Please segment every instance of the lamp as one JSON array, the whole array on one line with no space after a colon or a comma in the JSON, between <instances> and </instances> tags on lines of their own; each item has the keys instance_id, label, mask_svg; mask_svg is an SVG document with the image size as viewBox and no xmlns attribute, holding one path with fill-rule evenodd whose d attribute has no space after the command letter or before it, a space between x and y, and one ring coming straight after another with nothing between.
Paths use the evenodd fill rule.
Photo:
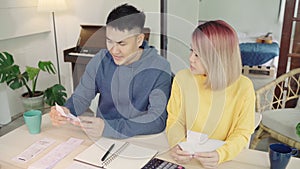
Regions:
<instances>
[{"instance_id":1,"label":"lamp","mask_svg":"<svg viewBox=\"0 0 300 169\"><path fill-rule=\"evenodd\" d=\"M61 84L60 70L59 61L58 53L57 42L56 30L55 21L55 16L54 12L59 11L65 10L67 7L65 0L40 0L38 1L38 5L37 7L38 11L51 12L52 14L53 27L54 33L54 38L56 54L57 65L58 75L59 84Z\"/></svg>"}]
</instances>

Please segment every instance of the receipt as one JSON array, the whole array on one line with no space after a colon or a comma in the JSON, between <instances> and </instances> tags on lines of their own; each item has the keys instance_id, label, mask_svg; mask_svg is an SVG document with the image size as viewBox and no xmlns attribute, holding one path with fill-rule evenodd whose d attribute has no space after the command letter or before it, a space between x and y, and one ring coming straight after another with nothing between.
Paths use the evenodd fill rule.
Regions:
<instances>
[{"instance_id":1,"label":"receipt","mask_svg":"<svg viewBox=\"0 0 300 169\"><path fill-rule=\"evenodd\" d=\"M208 140L209 139L207 134L195 132L190 130L188 130L187 134L187 138L188 142L196 143L201 144L205 144Z\"/></svg>"},{"instance_id":2,"label":"receipt","mask_svg":"<svg viewBox=\"0 0 300 169\"><path fill-rule=\"evenodd\" d=\"M43 157L31 165L30 164L29 169L49 169L53 168L56 164L66 156L69 154L79 146L83 141L82 139L72 138L72 137L67 140L67 141L62 143L57 146L47 154Z\"/></svg>"},{"instance_id":3,"label":"receipt","mask_svg":"<svg viewBox=\"0 0 300 169\"><path fill-rule=\"evenodd\" d=\"M56 109L61 115L70 119L73 121L77 121L80 122L80 119L72 114L71 113L67 113L67 115L64 111L63 108L56 103L55 102L56 108Z\"/></svg>"},{"instance_id":4,"label":"receipt","mask_svg":"<svg viewBox=\"0 0 300 169\"><path fill-rule=\"evenodd\" d=\"M207 135L203 133L195 132L188 130L187 133L187 140L186 142L182 142L178 144L182 150L186 151L192 154L193 154L196 152L209 152L213 151L222 146L225 142L220 140L213 139L209 139Z\"/></svg>"},{"instance_id":5,"label":"receipt","mask_svg":"<svg viewBox=\"0 0 300 169\"><path fill-rule=\"evenodd\" d=\"M13 158L12 160L21 163L25 163L29 161L30 160L35 157L42 152L48 147L55 142L55 140L50 138L44 138L36 142L29 147L20 154Z\"/></svg>"}]
</instances>

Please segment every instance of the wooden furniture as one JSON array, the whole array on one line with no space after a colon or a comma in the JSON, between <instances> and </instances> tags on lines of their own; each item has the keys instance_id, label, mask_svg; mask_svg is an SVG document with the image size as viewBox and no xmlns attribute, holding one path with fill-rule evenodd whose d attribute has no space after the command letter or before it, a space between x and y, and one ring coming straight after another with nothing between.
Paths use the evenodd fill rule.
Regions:
<instances>
[{"instance_id":1,"label":"wooden furniture","mask_svg":"<svg viewBox=\"0 0 300 169\"><path fill-rule=\"evenodd\" d=\"M54 169L64 169L69 167L73 162L74 157L76 156L88 147L93 144L93 141L89 139L87 135L78 127L68 124L58 127L52 126L50 121L49 114L44 114L42 120L41 133L36 135L30 135L25 125L22 126L1 137L0 138L0 169L24 169L29 167L30 165L43 157L58 145L66 141L71 137L75 138L84 139L83 143L70 153L54 166ZM268 153L249 149L244 149L234 160L221 164L217 169L230 169L234 168L251 169L269 169L269 164ZM56 142L40 154L27 163L17 163L11 159L18 155L35 142L47 137L57 140ZM166 140L158 141L155 136L159 136L163 139L167 139L163 132L159 134L146 136L141 136L130 138L130 141L151 148L161 148ZM287 169L292 169L300 167L300 159L298 158L292 157L288 165ZM158 158L168 160L174 163L167 148L165 151L161 151L157 156ZM187 169L199 169L203 168L196 160L192 160L191 163L184 165ZM126 164L124 164L124 168L126 168Z\"/></svg>"},{"instance_id":2,"label":"wooden furniture","mask_svg":"<svg viewBox=\"0 0 300 169\"><path fill-rule=\"evenodd\" d=\"M63 51L64 55L64 61L66 62L70 62L72 65L73 87L75 89L78 84L87 64L94 55L101 49L105 49L106 47L106 27L104 26L98 25L81 25L81 29L79 39L78 37L77 45L74 47L66 49ZM150 32L150 28L144 28L143 32L145 35L145 41L149 41Z\"/></svg>"},{"instance_id":3,"label":"wooden furniture","mask_svg":"<svg viewBox=\"0 0 300 169\"><path fill-rule=\"evenodd\" d=\"M300 108L288 108L290 107L289 103L293 102L298 100L300 92L300 68L297 68L279 77L262 88L256 91L256 106L257 112L262 113L262 121L259 126L257 133L251 144L250 148L254 149L260 140L266 137L272 137L282 142L298 149L300 149L300 138L296 134L296 130L295 128L300 118Z\"/></svg>"},{"instance_id":4,"label":"wooden furniture","mask_svg":"<svg viewBox=\"0 0 300 169\"><path fill-rule=\"evenodd\" d=\"M291 59L291 65L290 69L299 68L300 66L300 3L297 3L297 0L287 0L285 6L284 18L282 30L280 46L279 63L277 74L277 78L278 77L283 74L287 71L287 66L289 56ZM297 9L298 11L295 10Z\"/></svg>"},{"instance_id":5,"label":"wooden furniture","mask_svg":"<svg viewBox=\"0 0 300 169\"><path fill-rule=\"evenodd\" d=\"M297 3L298 0L287 0L285 6L284 17L281 36L280 49L279 60L277 72L277 77L293 69L298 68L300 67L300 3ZM297 103L296 101L288 103L290 107L294 107ZM276 96L279 97L279 93L276 93ZM290 62L290 66L288 70L287 64L288 66Z\"/></svg>"}]
</instances>

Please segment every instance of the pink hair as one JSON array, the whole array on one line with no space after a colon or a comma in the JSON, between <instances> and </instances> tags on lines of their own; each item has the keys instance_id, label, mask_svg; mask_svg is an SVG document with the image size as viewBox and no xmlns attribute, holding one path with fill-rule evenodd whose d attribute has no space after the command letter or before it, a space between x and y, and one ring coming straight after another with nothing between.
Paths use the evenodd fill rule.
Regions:
<instances>
[{"instance_id":1,"label":"pink hair","mask_svg":"<svg viewBox=\"0 0 300 169\"><path fill-rule=\"evenodd\" d=\"M241 74L241 69L242 69L240 52L239 47L239 43L236 32L230 25L223 21L218 20L216 21L210 21L200 25L195 29L192 35L192 45L194 50L198 54L203 65L207 72L208 79L207 80L206 85L210 86L213 89L223 89L228 86L236 80Z\"/></svg>"}]
</instances>

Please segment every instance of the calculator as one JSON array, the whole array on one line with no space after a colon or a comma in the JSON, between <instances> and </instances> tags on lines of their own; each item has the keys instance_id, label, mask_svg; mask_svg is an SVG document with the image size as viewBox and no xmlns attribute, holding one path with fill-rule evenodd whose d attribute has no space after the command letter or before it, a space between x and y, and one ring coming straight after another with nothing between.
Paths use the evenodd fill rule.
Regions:
<instances>
[{"instance_id":1,"label":"calculator","mask_svg":"<svg viewBox=\"0 0 300 169\"><path fill-rule=\"evenodd\" d=\"M152 158L146 165L141 168L144 169L186 169L183 166L175 164L175 163L170 162L156 158Z\"/></svg>"}]
</instances>

